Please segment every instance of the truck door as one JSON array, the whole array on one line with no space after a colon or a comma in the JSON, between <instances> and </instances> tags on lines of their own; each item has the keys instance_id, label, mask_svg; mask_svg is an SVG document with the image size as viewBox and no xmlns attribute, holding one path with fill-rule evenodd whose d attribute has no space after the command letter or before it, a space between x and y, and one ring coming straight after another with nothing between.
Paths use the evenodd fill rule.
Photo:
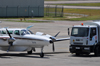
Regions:
<instances>
[{"instance_id":1,"label":"truck door","mask_svg":"<svg viewBox=\"0 0 100 66\"><path fill-rule=\"evenodd\" d=\"M96 41L97 43L97 37L98 39L97 32L98 34L97 29L96 27L94 28L90 28L90 40L89 38L90 42L89 45L91 45L95 44Z\"/></svg>"}]
</instances>

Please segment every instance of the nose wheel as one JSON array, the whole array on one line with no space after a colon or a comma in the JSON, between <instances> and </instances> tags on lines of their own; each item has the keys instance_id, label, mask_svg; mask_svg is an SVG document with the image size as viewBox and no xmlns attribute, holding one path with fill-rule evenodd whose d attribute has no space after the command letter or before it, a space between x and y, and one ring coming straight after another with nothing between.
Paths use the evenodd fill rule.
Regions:
<instances>
[{"instance_id":1,"label":"nose wheel","mask_svg":"<svg viewBox=\"0 0 100 66\"><path fill-rule=\"evenodd\" d=\"M44 57L43 48L42 46L40 56L42 59Z\"/></svg>"}]
</instances>

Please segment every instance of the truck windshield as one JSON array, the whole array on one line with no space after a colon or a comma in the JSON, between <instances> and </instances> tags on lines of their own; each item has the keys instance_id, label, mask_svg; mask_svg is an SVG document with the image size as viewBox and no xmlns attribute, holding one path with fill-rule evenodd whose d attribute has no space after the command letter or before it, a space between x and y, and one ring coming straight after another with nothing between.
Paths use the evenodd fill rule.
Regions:
<instances>
[{"instance_id":1,"label":"truck windshield","mask_svg":"<svg viewBox=\"0 0 100 66\"><path fill-rule=\"evenodd\" d=\"M88 36L89 28L79 27L73 27L72 29L71 36L80 37L87 37Z\"/></svg>"}]
</instances>

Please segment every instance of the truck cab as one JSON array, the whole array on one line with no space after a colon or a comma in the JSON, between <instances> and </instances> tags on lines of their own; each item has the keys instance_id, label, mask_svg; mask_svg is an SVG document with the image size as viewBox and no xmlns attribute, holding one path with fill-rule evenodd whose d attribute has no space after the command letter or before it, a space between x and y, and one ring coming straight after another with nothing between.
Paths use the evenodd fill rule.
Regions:
<instances>
[{"instance_id":1,"label":"truck cab","mask_svg":"<svg viewBox=\"0 0 100 66\"><path fill-rule=\"evenodd\" d=\"M98 26L96 25L91 25L85 24L84 26L83 22L81 25L77 25L72 27L71 35L70 40L70 48L69 49L71 53L76 53L76 55L85 54L90 54L90 53L95 51L95 48L98 43Z\"/></svg>"}]
</instances>

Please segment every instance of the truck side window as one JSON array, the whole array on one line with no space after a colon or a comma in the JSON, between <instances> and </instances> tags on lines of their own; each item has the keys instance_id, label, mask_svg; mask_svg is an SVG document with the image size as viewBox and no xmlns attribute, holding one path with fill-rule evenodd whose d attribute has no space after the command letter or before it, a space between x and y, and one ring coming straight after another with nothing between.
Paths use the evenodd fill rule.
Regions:
<instances>
[{"instance_id":1,"label":"truck side window","mask_svg":"<svg viewBox=\"0 0 100 66\"><path fill-rule=\"evenodd\" d=\"M91 28L90 36L90 40L92 40L92 37L96 35L96 28Z\"/></svg>"}]
</instances>

